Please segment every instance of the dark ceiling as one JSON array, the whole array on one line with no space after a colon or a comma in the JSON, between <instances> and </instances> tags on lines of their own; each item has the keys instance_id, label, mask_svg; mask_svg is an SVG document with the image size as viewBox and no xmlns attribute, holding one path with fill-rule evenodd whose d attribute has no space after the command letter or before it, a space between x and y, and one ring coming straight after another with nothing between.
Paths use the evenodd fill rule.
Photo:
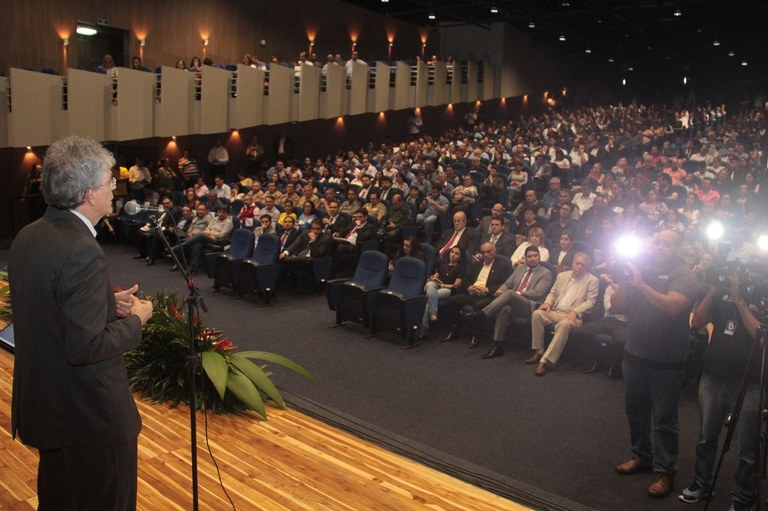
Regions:
<instances>
[{"instance_id":1,"label":"dark ceiling","mask_svg":"<svg viewBox=\"0 0 768 511\"><path fill-rule=\"evenodd\" d=\"M658 1L550 0L462 0L350 0L349 3L409 22L438 30L442 26L471 25L487 28L494 23L505 22L529 35L529 44L559 54L574 62L589 64L590 69L610 68L619 73L652 72L675 73L680 79L690 73L702 75L715 73L732 82L751 82L764 84L768 69L768 36L768 0L738 0L731 2L704 0Z\"/></svg>"}]
</instances>

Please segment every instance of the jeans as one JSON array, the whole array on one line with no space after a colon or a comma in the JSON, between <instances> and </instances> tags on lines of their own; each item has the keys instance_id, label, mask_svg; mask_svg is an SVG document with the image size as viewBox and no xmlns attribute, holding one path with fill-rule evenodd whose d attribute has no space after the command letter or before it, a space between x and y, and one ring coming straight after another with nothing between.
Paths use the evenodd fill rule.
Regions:
<instances>
[{"instance_id":1,"label":"jeans","mask_svg":"<svg viewBox=\"0 0 768 511\"><path fill-rule=\"evenodd\" d=\"M719 378L704 374L701 379L699 387L700 419L700 433L696 448L695 480L702 488L709 489L713 481L713 470L718 452L718 441L725 419L734 408L740 387L740 381ZM760 415L759 397L760 391L758 384L750 384L747 389L736 428L737 449L739 461L737 471L733 481L731 493L733 499L748 504L753 502L758 481L756 463L758 448L757 438Z\"/></svg>"},{"instance_id":2,"label":"jeans","mask_svg":"<svg viewBox=\"0 0 768 511\"><path fill-rule=\"evenodd\" d=\"M185 256L189 257L190 268L197 270L203 257L203 250L208 243L215 243L217 240L203 233L200 233L189 238L180 245L179 246L184 252Z\"/></svg>"},{"instance_id":3,"label":"jeans","mask_svg":"<svg viewBox=\"0 0 768 511\"><path fill-rule=\"evenodd\" d=\"M653 462L654 472L674 476L677 470L676 465L679 443L678 405L684 374L682 369L667 369L663 370L637 366L629 363L625 360L622 365L625 384L626 412L629 422L631 438L631 452L643 462Z\"/></svg>"},{"instance_id":4,"label":"jeans","mask_svg":"<svg viewBox=\"0 0 768 511\"><path fill-rule=\"evenodd\" d=\"M437 222L438 218L436 215L427 216L423 214L418 214L416 219L416 223L423 228L424 239L427 243L431 243L432 235L434 228L434 224Z\"/></svg>"},{"instance_id":5,"label":"jeans","mask_svg":"<svg viewBox=\"0 0 768 511\"><path fill-rule=\"evenodd\" d=\"M433 281L428 281L425 287L425 293L427 296L427 306L425 309L422 325L425 332L428 328L430 316L437 315L439 300L451 296L451 289L439 288L437 283Z\"/></svg>"}]
</instances>

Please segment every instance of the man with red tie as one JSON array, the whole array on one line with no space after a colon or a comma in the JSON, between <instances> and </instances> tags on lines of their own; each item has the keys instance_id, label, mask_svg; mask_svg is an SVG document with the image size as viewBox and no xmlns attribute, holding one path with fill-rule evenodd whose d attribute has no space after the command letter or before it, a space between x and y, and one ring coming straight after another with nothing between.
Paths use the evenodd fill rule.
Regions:
<instances>
[{"instance_id":1,"label":"man with red tie","mask_svg":"<svg viewBox=\"0 0 768 511\"><path fill-rule=\"evenodd\" d=\"M467 227L467 219L465 211L457 211L453 216L453 230L445 230L442 235L440 240L436 246L438 253L438 258L444 257L453 246L458 246L464 252L468 251L473 254L477 252L479 243L478 236L476 231Z\"/></svg>"},{"instance_id":2,"label":"man with red tie","mask_svg":"<svg viewBox=\"0 0 768 511\"><path fill-rule=\"evenodd\" d=\"M496 317L493 335L493 346L490 351L483 355L483 358L495 358L504 355L503 344L507 328L511 319L515 317L530 316L539 304L543 302L552 285L554 277L552 272L540 263L540 255L538 247L530 246L525 249L525 264L518 265L512 274L498 289L494 294L496 298L492 302L482 309L465 315L469 320L482 321Z\"/></svg>"}]
</instances>

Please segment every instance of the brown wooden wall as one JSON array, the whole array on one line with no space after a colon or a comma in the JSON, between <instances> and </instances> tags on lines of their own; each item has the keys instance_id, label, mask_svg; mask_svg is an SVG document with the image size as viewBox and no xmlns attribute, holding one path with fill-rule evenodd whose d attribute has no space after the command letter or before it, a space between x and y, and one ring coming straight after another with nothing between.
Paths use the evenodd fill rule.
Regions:
<instances>
[{"instance_id":1,"label":"brown wooden wall","mask_svg":"<svg viewBox=\"0 0 768 511\"><path fill-rule=\"evenodd\" d=\"M203 39L210 39L206 54L217 63L239 63L244 53L250 53L263 61L274 55L285 61L295 60L299 52L308 49L308 34L315 34L314 50L322 62L326 53L341 53L345 60L351 51L351 33L357 34L357 48L362 59L369 62L388 59L387 34L394 35L393 58L411 59L421 52L421 38L425 29L367 11L336 0L136 0L125 2L102 2L91 0L32 0L28 2L1 0L0 5L0 46L0 70L7 74L10 67L40 69L46 67L64 69L64 49L61 38L69 36L70 44L67 53L70 67L89 68L89 63L78 62L81 58L74 32L77 21L95 22L99 18L108 20L111 27L130 30L131 34L128 55L139 54L138 39L145 38L144 63L152 69L159 65L174 65L179 57L188 63L194 55L203 57ZM428 34L426 53L436 53L440 45L436 34Z\"/></svg>"}]
</instances>

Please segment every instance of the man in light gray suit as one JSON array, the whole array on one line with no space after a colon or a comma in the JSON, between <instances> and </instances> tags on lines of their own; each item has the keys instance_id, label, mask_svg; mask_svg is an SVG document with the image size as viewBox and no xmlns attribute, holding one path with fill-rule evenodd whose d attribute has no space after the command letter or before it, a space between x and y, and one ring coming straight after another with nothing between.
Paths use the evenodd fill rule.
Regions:
<instances>
[{"instance_id":1,"label":"man in light gray suit","mask_svg":"<svg viewBox=\"0 0 768 511\"><path fill-rule=\"evenodd\" d=\"M490 351L483 355L485 359L500 357L504 354L503 345L506 330L512 317L529 316L548 293L554 279L553 274L549 269L540 264L540 253L538 247L530 246L525 249L525 265L519 265L505 282L495 293L496 298L483 309L464 315L475 321L481 321L496 316L493 337L493 346Z\"/></svg>"},{"instance_id":2,"label":"man in light gray suit","mask_svg":"<svg viewBox=\"0 0 768 511\"><path fill-rule=\"evenodd\" d=\"M581 251L574 255L571 271L560 272L544 303L532 314L532 354L525 362L529 364L539 364L536 370L536 376L542 376L557 363L565 347L571 330L581 325L583 314L594 308L599 290L599 280L588 271L591 262L589 256ZM545 327L551 324L556 324L554 336L545 352L544 348Z\"/></svg>"}]
</instances>

